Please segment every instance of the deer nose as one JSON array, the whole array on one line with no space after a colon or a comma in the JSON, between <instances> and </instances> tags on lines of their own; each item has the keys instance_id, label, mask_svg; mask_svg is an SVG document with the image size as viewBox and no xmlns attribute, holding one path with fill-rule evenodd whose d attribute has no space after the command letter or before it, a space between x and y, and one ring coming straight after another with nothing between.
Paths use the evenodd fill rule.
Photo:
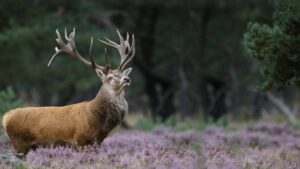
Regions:
<instances>
[{"instance_id":1,"label":"deer nose","mask_svg":"<svg viewBox=\"0 0 300 169\"><path fill-rule=\"evenodd\" d=\"M128 83L131 81L130 78L126 77L125 76L123 80Z\"/></svg>"}]
</instances>

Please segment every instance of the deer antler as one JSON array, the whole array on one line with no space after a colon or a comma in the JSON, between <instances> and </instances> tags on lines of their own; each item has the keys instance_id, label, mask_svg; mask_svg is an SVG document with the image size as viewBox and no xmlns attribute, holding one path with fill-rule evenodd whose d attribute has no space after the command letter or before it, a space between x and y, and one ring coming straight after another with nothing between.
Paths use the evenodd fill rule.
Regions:
<instances>
[{"instance_id":1,"label":"deer antler","mask_svg":"<svg viewBox=\"0 0 300 169\"><path fill-rule=\"evenodd\" d=\"M106 41L98 39L98 41L99 41L109 46L113 47L117 49L120 55L121 59L120 63L118 67L118 70L123 70L126 65L131 61L135 54L135 41L134 34L132 34L132 43L130 46L129 41L129 35L127 32L126 36L126 40L124 40L124 39L118 30L117 29L117 33L120 41L120 44L118 44L115 42L114 42L107 38L105 38Z\"/></svg>"},{"instance_id":2,"label":"deer antler","mask_svg":"<svg viewBox=\"0 0 300 169\"><path fill-rule=\"evenodd\" d=\"M108 63L106 63L106 66L101 66L97 64L95 64L91 54L93 43L93 38L91 38L90 48L89 53L90 51L91 62L90 62L83 58L81 54L78 51L76 47L75 40L75 28L73 28L73 30L69 35L68 37L67 32L66 28L65 30L65 39L67 40L67 44L65 43L60 34L57 28L56 31L57 37L56 39L57 45L55 48L56 53L55 53L49 61L48 66L50 66L53 61L58 54L61 53L66 53L75 58L79 59L79 61L86 65L95 69L95 68L100 69L104 71L107 71Z\"/></svg>"}]
</instances>

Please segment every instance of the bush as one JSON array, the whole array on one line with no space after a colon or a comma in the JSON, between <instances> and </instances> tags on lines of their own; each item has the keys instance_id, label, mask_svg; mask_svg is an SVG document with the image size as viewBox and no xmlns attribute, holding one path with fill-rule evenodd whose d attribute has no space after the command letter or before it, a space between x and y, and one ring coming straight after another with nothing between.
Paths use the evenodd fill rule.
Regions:
<instances>
[{"instance_id":1,"label":"bush","mask_svg":"<svg viewBox=\"0 0 300 169\"><path fill-rule=\"evenodd\" d=\"M0 116L2 115L9 110L15 108L20 107L24 104L23 103L20 99L18 99L12 89L12 87L7 87L6 89L0 92Z\"/></svg>"},{"instance_id":2,"label":"bush","mask_svg":"<svg viewBox=\"0 0 300 169\"><path fill-rule=\"evenodd\" d=\"M275 10L273 18L273 25L268 25L256 23L249 23L247 32L244 35L243 45L244 45L246 53L250 56L260 61L262 66L261 70L263 74L266 78L261 88L265 90L269 89L273 87L278 88L284 87L290 85L300 88L300 28L300 15L299 11L300 9L300 5L290 4L286 3L284 4L278 3Z\"/></svg>"}]
</instances>

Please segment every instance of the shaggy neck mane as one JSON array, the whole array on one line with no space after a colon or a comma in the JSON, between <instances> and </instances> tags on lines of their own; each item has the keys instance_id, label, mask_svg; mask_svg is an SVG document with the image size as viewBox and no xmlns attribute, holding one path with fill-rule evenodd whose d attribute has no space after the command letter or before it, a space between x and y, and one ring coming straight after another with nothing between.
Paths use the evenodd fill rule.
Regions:
<instances>
[{"instance_id":1,"label":"shaggy neck mane","mask_svg":"<svg viewBox=\"0 0 300 169\"><path fill-rule=\"evenodd\" d=\"M113 92L105 86L102 86L97 95L90 103L90 110L91 112L94 116L97 121L97 123L104 124L103 126L103 130L108 131L109 131L122 121L124 117L128 110L128 106L126 101L124 97L124 91L119 92L117 93Z\"/></svg>"}]
</instances>

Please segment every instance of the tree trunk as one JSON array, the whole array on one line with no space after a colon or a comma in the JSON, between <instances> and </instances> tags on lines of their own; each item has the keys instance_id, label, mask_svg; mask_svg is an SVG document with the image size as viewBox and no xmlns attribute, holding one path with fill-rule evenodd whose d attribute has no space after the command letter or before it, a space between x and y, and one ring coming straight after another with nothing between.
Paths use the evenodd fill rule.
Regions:
<instances>
[{"instance_id":1,"label":"tree trunk","mask_svg":"<svg viewBox=\"0 0 300 169\"><path fill-rule=\"evenodd\" d=\"M136 32L144 32L144 34L140 36L137 36L137 40L140 45L140 50L138 50L138 55L139 57L134 60L135 65L139 68L145 79L145 90L149 99L150 106L153 118L161 117L163 121L164 120L171 116L175 111L175 107L173 102L174 94L172 90L171 91L172 86L172 82L165 78L159 75L154 73L152 69L154 67L152 63L153 54L155 49L155 38L154 38L156 30L156 25L160 15L163 10L161 7L155 6L150 7L146 6L140 6L139 13L136 23ZM163 100L159 100L160 96L165 96ZM158 86L162 89L161 91L157 90ZM143 22L147 20L149 22ZM172 93L166 93L170 91Z\"/></svg>"},{"instance_id":2,"label":"tree trunk","mask_svg":"<svg viewBox=\"0 0 300 169\"><path fill-rule=\"evenodd\" d=\"M266 96L267 96L267 97L282 113L287 119L290 124L295 125L299 125L298 122L299 122L296 117L286 104L281 100L271 93L269 91Z\"/></svg>"},{"instance_id":3,"label":"tree trunk","mask_svg":"<svg viewBox=\"0 0 300 169\"><path fill-rule=\"evenodd\" d=\"M205 113L205 117L208 118L212 117L211 118L215 121L216 121L222 117L227 113L227 107L225 103L226 99L226 88L225 84L226 83L221 80L210 77L205 77L203 82L202 91L203 105Z\"/></svg>"}]
</instances>

